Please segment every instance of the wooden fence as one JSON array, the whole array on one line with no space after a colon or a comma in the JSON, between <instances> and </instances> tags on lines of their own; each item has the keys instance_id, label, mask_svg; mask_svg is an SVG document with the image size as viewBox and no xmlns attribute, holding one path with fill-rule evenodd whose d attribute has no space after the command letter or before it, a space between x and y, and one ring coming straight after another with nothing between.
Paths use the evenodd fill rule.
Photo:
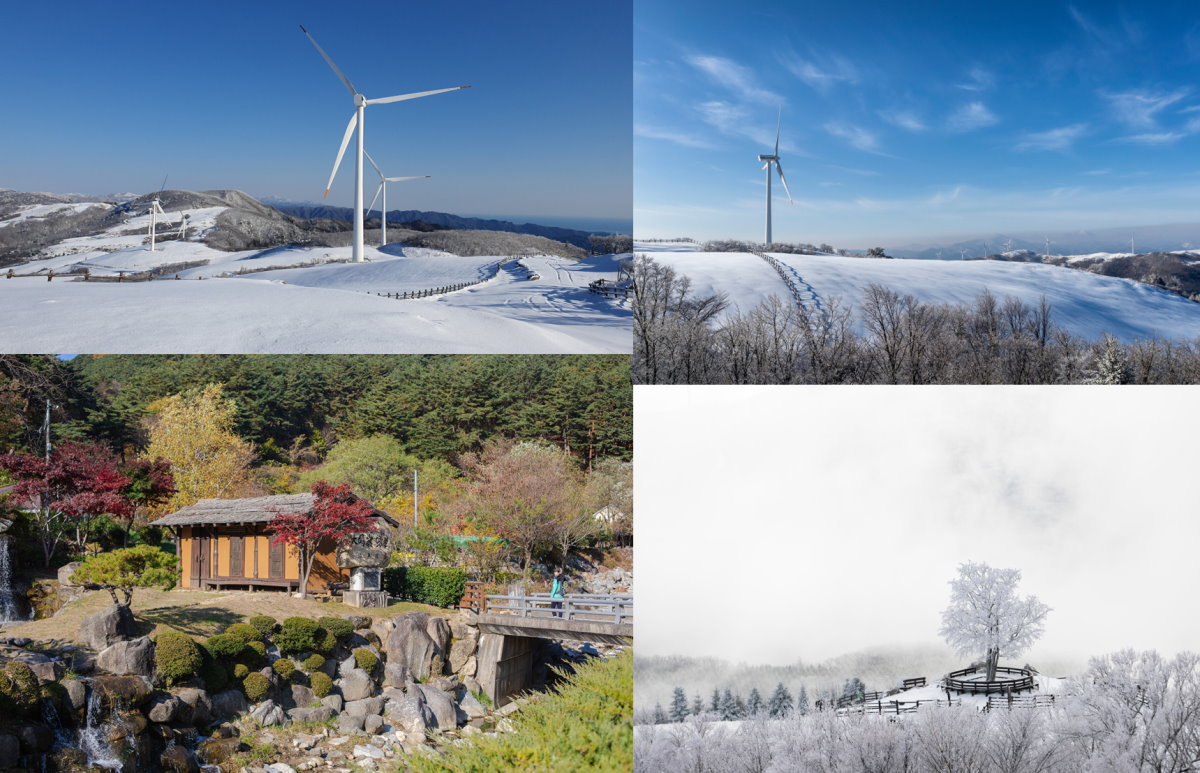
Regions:
<instances>
[{"instance_id":1,"label":"wooden fence","mask_svg":"<svg viewBox=\"0 0 1200 773\"><path fill-rule=\"evenodd\" d=\"M1026 696L1010 695L995 695L989 696L988 702L984 710L989 711L1004 709L1012 710L1018 708L1046 708L1054 706L1056 697L1054 694L1043 694Z\"/></svg>"},{"instance_id":2,"label":"wooden fence","mask_svg":"<svg viewBox=\"0 0 1200 773\"><path fill-rule=\"evenodd\" d=\"M864 714L897 715L915 713L923 706L947 706L961 705L961 699L949 701L939 699L935 700L905 701L887 701L877 700L869 702L857 703L847 707L840 707L838 711L840 715Z\"/></svg>"},{"instance_id":3,"label":"wooden fence","mask_svg":"<svg viewBox=\"0 0 1200 773\"><path fill-rule=\"evenodd\" d=\"M491 280L497 276L502 266L516 259L515 257L508 257L492 265L488 274L471 282L464 282L436 288L393 292L376 292L371 294L382 297L396 299L414 299L434 296L464 289Z\"/></svg>"},{"instance_id":4,"label":"wooden fence","mask_svg":"<svg viewBox=\"0 0 1200 773\"><path fill-rule=\"evenodd\" d=\"M465 590L459 604L459 608L464 609L469 609L481 614L487 611L487 597L484 588L484 583L476 581L467 581L465 584Z\"/></svg>"},{"instance_id":5,"label":"wooden fence","mask_svg":"<svg viewBox=\"0 0 1200 773\"><path fill-rule=\"evenodd\" d=\"M548 594L530 594L526 595L490 595L486 597L487 612L494 614L510 614L525 618L551 618L620 624L633 624L633 596L629 594L573 594L562 597L552 597Z\"/></svg>"},{"instance_id":6,"label":"wooden fence","mask_svg":"<svg viewBox=\"0 0 1200 773\"><path fill-rule=\"evenodd\" d=\"M602 278L594 281L588 284L589 292L606 297L614 297L627 298L632 290L631 284L619 284L611 283Z\"/></svg>"},{"instance_id":7,"label":"wooden fence","mask_svg":"<svg viewBox=\"0 0 1200 773\"><path fill-rule=\"evenodd\" d=\"M943 685L948 689L963 693L974 694L1018 693L1028 690L1033 690L1035 686L1035 678L1032 671L1025 669L1005 667L996 667L997 674L1006 674L1019 675L1019 678L990 682L959 678L979 673L980 669L970 667L947 674L943 680Z\"/></svg>"},{"instance_id":8,"label":"wooden fence","mask_svg":"<svg viewBox=\"0 0 1200 773\"><path fill-rule=\"evenodd\" d=\"M902 680L902 688L905 690L917 688L926 686L926 677L920 677Z\"/></svg>"}]
</instances>

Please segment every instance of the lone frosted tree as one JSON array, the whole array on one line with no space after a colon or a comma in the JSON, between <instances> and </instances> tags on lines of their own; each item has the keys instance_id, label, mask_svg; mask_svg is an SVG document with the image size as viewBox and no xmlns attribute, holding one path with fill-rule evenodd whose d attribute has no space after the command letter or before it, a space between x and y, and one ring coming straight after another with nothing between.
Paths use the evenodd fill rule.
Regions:
<instances>
[{"instance_id":1,"label":"lone frosted tree","mask_svg":"<svg viewBox=\"0 0 1200 773\"><path fill-rule=\"evenodd\" d=\"M796 700L796 711L801 716L805 716L809 714L810 710L810 705L809 700L805 686L801 684Z\"/></svg>"},{"instance_id":2,"label":"lone frosted tree","mask_svg":"<svg viewBox=\"0 0 1200 773\"><path fill-rule=\"evenodd\" d=\"M682 687L676 687L674 691L669 715L671 722L683 722L689 714L689 709L685 693Z\"/></svg>"},{"instance_id":3,"label":"lone frosted tree","mask_svg":"<svg viewBox=\"0 0 1200 773\"><path fill-rule=\"evenodd\" d=\"M1018 569L995 569L983 563L967 563L960 564L958 577L951 581L951 603L943 612L940 633L959 655L975 657L982 653L986 659L987 681L994 680L1000 656L1016 657L1023 653L1040 637L1044 630L1043 622L1050 609L1034 596L1020 598L1015 591L1022 575Z\"/></svg>"},{"instance_id":4,"label":"lone frosted tree","mask_svg":"<svg viewBox=\"0 0 1200 773\"><path fill-rule=\"evenodd\" d=\"M785 717L790 713L792 702L792 698L790 693L780 681L768 704L768 709L769 715L773 718L781 718Z\"/></svg>"},{"instance_id":5,"label":"lone frosted tree","mask_svg":"<svg viewBox=\"0 0 1200 773\"><path fill-rule=\"evenodd\" d=\"M730 721L738 718L737 705L730 690L726 689L721 697L718 712L720 719L724 721Z\"/></svg>"}]
</instances>

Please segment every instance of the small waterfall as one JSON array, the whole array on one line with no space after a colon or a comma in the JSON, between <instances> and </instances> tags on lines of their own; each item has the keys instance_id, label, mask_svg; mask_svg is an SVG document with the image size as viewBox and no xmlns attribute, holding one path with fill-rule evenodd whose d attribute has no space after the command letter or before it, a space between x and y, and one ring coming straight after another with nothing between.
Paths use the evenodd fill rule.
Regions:
<instances>
[{"instance_id":1,"label":"small waterfall","mask_svg":"<svg viewBox=\"0 0 1200 773\"><path fill-rule=\"evenodd\" d=\"M101 704L99 693L89 685L86 712L86 726L79 731L79 748L87 754L89 766L93 766L113 770L121 770L124 764L117 759L107 739L106 724L101 722Z\"/></svg>"},{"instance_id":2,"label":"small waterfall","mask_svg":"<svg viewBox=\"0 0 1200 773\"><path fill-rule=\"evenodd\" d=\"M0 624L20 620L18 609L13 596L11 584L11 568L9 538L7 534L0 533Z\"/></svg>"}]
</instances>

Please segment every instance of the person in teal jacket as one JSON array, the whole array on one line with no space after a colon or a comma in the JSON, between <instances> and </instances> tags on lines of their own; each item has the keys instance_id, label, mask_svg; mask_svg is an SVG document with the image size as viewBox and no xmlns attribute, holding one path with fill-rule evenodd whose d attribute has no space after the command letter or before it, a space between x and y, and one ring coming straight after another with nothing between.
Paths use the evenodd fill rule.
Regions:
<instances>
[{"instance_id":1,"label":"person in teal jacket","mask_svg":"<svg viewBox=\"0 0 1200 773\"><path fill-rule=\"evenodd\" d=\"M562 610L562 599L565 595L564 591L565 585L567 579L563 570L560 568L552 579L551 590L550 595L552 599L560 599L552 601L551 606L551 610ZM555 617L562 617L562 611L555 611L551 613Z\"/></svg>"}]
</instances>

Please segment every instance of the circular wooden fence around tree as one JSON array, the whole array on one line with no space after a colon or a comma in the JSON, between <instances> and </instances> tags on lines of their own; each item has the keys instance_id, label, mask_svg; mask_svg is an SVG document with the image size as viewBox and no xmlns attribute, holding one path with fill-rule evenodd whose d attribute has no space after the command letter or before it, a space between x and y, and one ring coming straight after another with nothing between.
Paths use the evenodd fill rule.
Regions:
<instances>
[{"instance_id":1,"label":"circular wooden fence around tree","mask_svg":"<svg viewBox=\"0 0 1200 773\"><path fill-rule=\"evenodd\" d=\"M986 673L986 669L971 667L949 673L943 679L943 684L946 689L968 694L993 694L1016 693L1034 689L1036 684L1034 671L1028 669L997 666L996 671L997 676L1004 675L1004 677L989 681L967 678L980 673Z\"/></svg>"}]
</instances>

